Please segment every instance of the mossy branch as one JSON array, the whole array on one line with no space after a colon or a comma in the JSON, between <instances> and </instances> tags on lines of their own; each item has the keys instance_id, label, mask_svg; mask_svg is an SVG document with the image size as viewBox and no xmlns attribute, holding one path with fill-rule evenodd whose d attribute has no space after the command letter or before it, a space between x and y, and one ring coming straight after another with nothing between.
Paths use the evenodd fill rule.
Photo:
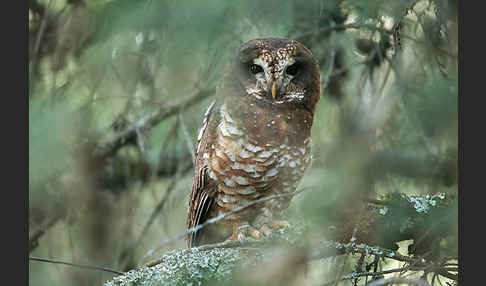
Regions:
<instances>
[{"instance_id":1,"label":"mossy branch","mask_svg":"<svg viewBox=\"0 0 486 286\"><path fill-rule=\"evenodd\" d=\"M446 269L435 260L439 256L425 256L416 254L406 255L398 253L396 249L373 243L377 241L376 231L365 230L355 233L357 237L348 237L349 233L337 231L333 235L340 240L326 240L317 245L309 245L301 239L305 234L308 225L302 220L293 222L289 230L278 232L270 239L263 240L227 241L188 249L171 251L160 258L128 272L109 281L104 285L129 285L129 283L143 283L150 285L184 285L188 283L201 283L211 281L231 281L235 271L243 266L255 265L267 257L270 250L280 247L288 249L297 248L304 248L309 250L305 260L307 262L318 259L323 259L350 253L368 255L404 262L407 271L428 271L457 281L457 275L449 272L457 270ZM455 232L434 231L426 231L437 225L437 217L445 213L453 213L457 206L456 198L446 198L444 194L417 196L397 196L393 195L370 203L364 218L370 220L370 226L379 228L378 234L388 233L392 234L383 238L387 245L392 245L404 238L395 234L411 235L415 241L425 236L429 244L439 238L454 237ZM404 219L397 221L394 214L411 214L404 220L414 222L405 226L402 224ZM359 277L373 275L366 272L355 272L352 277ZM355 279L348 277L343 275L343 279ZM380 206L376 207L377 202Z\"/></svg>"}]
</instances>

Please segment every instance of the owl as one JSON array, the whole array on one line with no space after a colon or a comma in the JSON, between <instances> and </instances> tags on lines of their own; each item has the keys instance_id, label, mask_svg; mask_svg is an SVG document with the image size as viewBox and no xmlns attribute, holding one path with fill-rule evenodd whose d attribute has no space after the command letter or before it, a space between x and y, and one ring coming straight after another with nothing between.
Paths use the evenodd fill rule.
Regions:
<instances>
[{"instance_id":1,"label":"owl","mask_svg":"<svg viewBox=\"0 0 486 286\"><path fill-rule=\"evenodd\" d=\"M249 236L260 238L271 235L273 229L289 226L282 218L282 212L289 206L292 196L282 196L246 207L251 202L272 196L294 192L306 169L311 164L310 139L315 107L320 97L320 73L318 65L310 50L297 41L284 38L259 38L248 41L239 48L235 56L230 60L221 82L216 91L215 101L210 104L205 113L203 123L197 136L195 171L191 194L189 200L189 212L187 220L187 229L192 228L220 215L239 208L215 223L209 224L187 237L189 247L229 240L242 240Z\"/></svg>"}]
</instances>

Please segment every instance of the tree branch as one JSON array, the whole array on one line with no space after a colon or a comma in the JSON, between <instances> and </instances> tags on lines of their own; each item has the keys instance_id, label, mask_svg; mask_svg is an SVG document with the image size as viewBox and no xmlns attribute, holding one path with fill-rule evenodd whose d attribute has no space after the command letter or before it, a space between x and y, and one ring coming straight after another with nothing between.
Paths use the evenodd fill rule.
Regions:
<instances>
[{"instance_id":1,"label":"tree branch","mask_svg":"<svg viewBox=\"0 0 486 286\"><path fill-rule=\"evenodd\" d=\"M306 32L295 35L293 38L297 40L301 40L306 37L316 34L320 34L325 33L331 31L339 30L352 29L359 29L357 30L365 29L369 29L375 31L381 31L390 34L392 33L392 31L382 28L372 24L348 23L350 24L341 24L329 26L325 26L313 31Z\"/></svg>"},{"instance_id":2,"label":"tree branch","mask_svg":"<svg viewBox=\"0 0 486 286\"><path fill-rule=\"evenodd\" d=\"M185 276L188 271L205 271L206 267L212 269L220 267L228 268L226 279L231 279L231 274L236 261L247 261L265 255L265 250L274 246L296 248L300 248L303 242L305 248L311 250L305 260L310 262L319 259L324 259L346 254L370 255L379 258L389 259L406 263L403 268L371 272L355 272L341 277L340 279L355 279L359 277L374 276L396 272L409 271L421 271L434 273L457 281L457 275L450 273L456 271L458 267L448 267L444 264L439 265L432 260L425 259L418 255L410 256L401 254L383 246L370 246L376 244L366 243L367 239L372 241L375 236L357 232L356 235L361 241L356 238L341 235L342 240L327 240L315 245L308 245L299 239L306 231L305 227L300 229L298 222L294 227L283 233L277 233L272 238L260 240L251 239L240 241L228 241L170 252L159 259L147 263L138 269L129 271L122 277L116 278L106 285L123 285L127 282L117 283L121 281L141 281L142 276L149 280L154 278L154 273L163 272L163 281L169 281L175 277L186 277L187 281L193 281L194 277ZM381 205L389 207L388 213L375 208L367 208L363 216L370 219L371 228L376 230L380 224L387 225L383 217L395 220L391 214L398 212L400 208L409 210L417 215L422 220L427 217L425 224L435 220L431 216L441 216L442 212L449 212L449 208L454 206L454 200L448 200L441 194L429 196L423 195L428 199L427 203L419 196L396 199L384 199ZM144 258L150 256L163 246L219 220L233 212L228 212L205 223L189 230L182 234L163 243L157 248L150 251ZM272 196L234 210L235 212L254 204L288 195L295 195L295 192L284 195ZM399 223L395 225L388 225L384 231L389 232L397 231L403 226ZM418 235L427 230L417 223L413 231ZM211 270L204 279L210 279L216 275L221 275ZM249 256L247 250L262 255ZM396 237L392 236L389 240L392 244L396 242ZM232 263L220 257L232 257ZM442 238L451 234L441 231ZM313 190L322 190L315 188L306 188ZM440 212L434 213L434 207ZM166 272L165 268L170 269L170 273ZM307 189L302 189L297 192L302 192ZM208 267L208 260L212 261ZM335 283L340 281L331 281Z\"/></svg>"},{"instance_id":3,"label":"tree branch","mask_svg":"<svg viewBox=\"0 0 486 286\"><path fill-rule=\"evenodd\" d=\"M183 101L177 104L164 106L155 111L150 114L143 117L120 133L120 134L103 146L96 149L94 153L95 156L102 159L113 156L120 148L129 143L133 143L136 138L136 133L137 129L149 129L155 126L164 120L174 115L176 115L183 110L194 105L213 94L214 94L214 89L202 89Z\"/></svg>"},{"instance_id":4,"label":"tree branch","mask_svg":"<svg viewBox=\"0 0 486 286\"><path fill-rule=\"evenodd\" d=\"M52 3L52 0L49 0L42 16L42 18L39 30L35 41L33 53L30 68L31 66L31 70L29 78L29 91L32 92L33 72L34 74L35 70L38 58L37 57L40 48L40 44L42 40L46 26L47 22L48 13Z\"/></svg>"},{"instance_id":5,"label":"tree branch","mask_svg":"<svg viewBox=\"0 0 486 286\"><path fill-rule=\"evenodd\" d=\"M49 229L53 226L60 220L64 218L66 214L66 211L61 207L55 207L56 210L53 216L48 219L47 223L44 225L38 228L33 234L29 236L29 253L31 253L38 245L38 241L46 232Z\"/></svg>"},{"instance_id":6,"label":"tree branch","mask_svg":"<svg viewBox=\"0 0 486 286\"><path fill-rule=\"evenodd\" d=\"M56 264L60 264L75 267L87 269L103 271L112 273L120 275L123 275L124 273L119 271L107 268L94 266L80 264L76 264L68 262L61 261L35 257L29 257L29 260L34 261L44 262Z\"/></svg>"}]
</instances>

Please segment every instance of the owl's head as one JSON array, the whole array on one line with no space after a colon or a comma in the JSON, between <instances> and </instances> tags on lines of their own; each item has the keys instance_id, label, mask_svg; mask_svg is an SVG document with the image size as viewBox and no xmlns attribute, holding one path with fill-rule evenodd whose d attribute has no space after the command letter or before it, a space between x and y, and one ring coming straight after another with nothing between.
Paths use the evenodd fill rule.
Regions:
<instances>
[{"instance_id":1,"label":"owl's head","mask_svg":"<svg viewBox=\"0 0 486 286\"><path fill-rule=\"evenodd\" d=\"M318 64L309 49L297 41L284 38L261 38L248 41L239 48L233 66L238 87L244 89L243 95L252 97L258 101L269 103L273 105L278 105L290 103L301 103L313 109L320 95L320 74Z\"/></svg>"}]
</instances>

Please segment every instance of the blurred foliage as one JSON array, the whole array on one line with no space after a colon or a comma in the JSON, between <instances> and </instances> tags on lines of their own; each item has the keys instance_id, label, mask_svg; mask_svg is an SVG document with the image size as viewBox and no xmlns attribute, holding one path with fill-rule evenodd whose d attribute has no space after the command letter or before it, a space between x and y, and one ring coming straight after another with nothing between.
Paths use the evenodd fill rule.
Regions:
<instances>
[{"instance_id":1,"label":"blurred foliage","mask_svg":"<svg viewBox=\"0 0 486 286\"><path fill-rule=\"evenodd\" d=\"M330 239L376 244L391 249L406 240L414 239L406 253L413 257L422 255L433 265L451 264L457 257L457 236L458 64L457 0L372 0L247 1L101 0L29 0L29 255L127 271L143 263L149 252L153 260L168 251L186 247L183 239L159 247L161 243L184 232L188 196L192 181L191 153L202 117L229 59L243 42L256 37L286 37L295 39L307 45L320 64L323 91L313 125L314 163L299 186L314 189L294 197L288 216L305 219L311 227L304 236L311 244ZM371 255L362 258L352 254L307 263L306 283L321 284L360 269L383 270L404 266L396 261L377 259ZM67 284L71 285L100 284L115 276L111 273L30 261L29 278L32 285ZM439 202L433 217L410 212L411 197L435 196L443 193L449 206L443 208ZM406 235L393 236L387 227L407 224L411 220L416 223ZM284 254L280 264L275 261L275 273L302 262L300 258L285 266ZM434 272L415 270L414 276L426 275L432 285L439 282ZM97 152L118 139L119 146L105 157ZM175 107L180 108L159 120L146 120ZM383 217L385 207L391 210L398 204L408 211L392 211ZM352 281L362 286L367 279L341 281L342 286ZM289 284L298 283L291 279L277 280Z\"/></svg>"}]
</instances>

